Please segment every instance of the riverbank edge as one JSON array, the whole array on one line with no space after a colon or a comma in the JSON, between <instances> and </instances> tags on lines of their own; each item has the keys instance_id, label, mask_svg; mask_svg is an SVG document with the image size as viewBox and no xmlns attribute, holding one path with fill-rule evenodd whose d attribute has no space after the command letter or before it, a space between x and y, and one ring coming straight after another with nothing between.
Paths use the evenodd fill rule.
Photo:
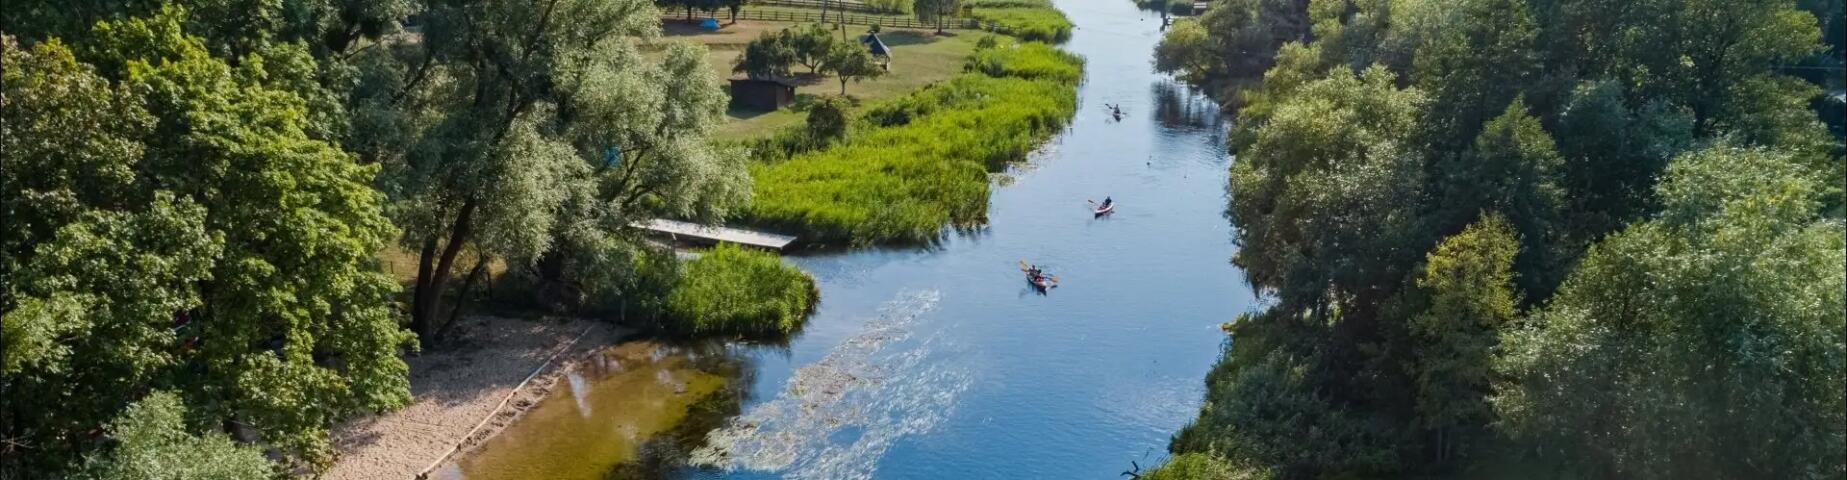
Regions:
<instances>
[{"instance_id":1,"label":"riverbank edge","mask_svg":"<svg viewBox=\"0 0 1847 480\"><path fill-rule=\"evenodd\" d=\"M317 477L325 480L423 478L438 467L462 458L511 425L553 390L559 380L586 358L605 349L636 338L638 330L596 319L582 318L532 320L488 315L472 315L461 320L471 323L460 327L445 347L410 358L413 403L398 410L352 419L337 425L330 436L338 457L334 465Z\"/></svg>"}]
</instances>

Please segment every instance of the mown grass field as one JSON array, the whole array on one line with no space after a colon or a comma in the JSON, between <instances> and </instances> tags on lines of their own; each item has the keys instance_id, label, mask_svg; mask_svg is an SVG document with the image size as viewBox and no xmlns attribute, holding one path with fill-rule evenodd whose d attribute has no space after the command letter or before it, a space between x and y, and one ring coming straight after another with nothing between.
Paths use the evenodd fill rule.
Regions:
<instances>
[{"instance_id":1,"label":"mown grass field","mask_svg":"<svg viewBox=\"0 0 1847 480\"><path fill-rule=\"evenodd\" d=\"M877 79L848 84L848 95L861 100L862 105L909 93L960 74L965 60L974 50L977 39L987 33L970 31L947 31L942 36L927 30L886 29L879 36L893 52L890 72ZM792 23L741 20L715 31L706 31L680 21L669 21L663 27L665 41L691 41L705 44L710 50L709 61L715 71L728 75L745 45L762 33L798 25ZM733 108L727 112L728 120L715 134L714 140L733 141L769 136L784 128L802 123L805 114L790 108L769 112ZM798 77L797 96L820 96L839 94L839 83L831 77L802 75ZM865 34L867 27L847 25L846 33L855 39ZM808 68L796 65L794 71L806 73Z\"/></svg>"}]
</instances>

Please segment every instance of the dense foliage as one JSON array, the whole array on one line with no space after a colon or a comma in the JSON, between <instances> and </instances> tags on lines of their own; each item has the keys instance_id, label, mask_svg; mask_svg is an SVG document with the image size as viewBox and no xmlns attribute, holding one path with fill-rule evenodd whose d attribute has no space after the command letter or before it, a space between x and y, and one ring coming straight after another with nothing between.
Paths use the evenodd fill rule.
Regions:
<instances>
[{"instance_id":1,"label":"dense foliage","mask_svg":"<svg viewBox=\"0 0 1847 480\"><path fill-rule=\"evenodd\" d=\"M751 337L782 337L797 331L814 305L818 295L813 279L795 267L785 264L777 255L728 245L721 245L680 266L678 276L666 298L667 316L673 328L691 333L710 334L733 334Z\"/></svg>"},{"instance_id":2,"label":"dense foliage","mask_svg":"<svg viewBox=\"0 0 1847 480\"><path fill-rule=\"evenodd\" d=\"M184 422L187 410L178 396L168 392L156 392L125 409L108 427L108 435L115 444L107 454L89 457L77 478L101 480L251 480L276 477L271 465L259 450L237 444L223 433L213 432L197 435L190 433Z\"/></svg>"},{"instance_id":3,"label":"dense foliage","mask_svg":"<svg viewBox=\"0 0 1847 480\"><path fill-rule=\"evenodd\" d=\"M993 71L1004 76L970 73L870 108L847 140L831 147L752 167L756 197L748 218L759 225L798 232L813 241L864 244L895 241L920 242L934 239L945 225L974 223L982 219L987 205L988 172L1022 159L1044 139L1058 130L1075 110L1075 83L1038 74L1046 68L1022 69L1036 78L1009 77L1014 71L1004 67ZM1064 63L1068 72L1082 67L1078 58L1049 48L1011 47L990 55L1002 55L990 61L997 65L1038 65Z\"/></svg>"},{"instance_id":4,"label":"dense foliage","mask_svg":"<svg viewBox=\"0 0 1847 480\"><path fill-rule=\"evenodd\" d=\"M1233 260L1272 305L1229 324L1230 348L1207 378L1206 405L1171 445L1180 478L1474 476L1522 468L1589 478L1842 478L1847 340L1843 335L1842 141L1824 128L1810 102L1821 90L1783 69L1821 49L1815 16L1792 0L1603 2L1584 0L1225 0L1199 19L1176 24L1156 51L1156 66L1212 88L1235 110L1229 213L1240 249ZM1229 465L1230 472L1202 471L1201 453Z\"/></svg>"},{"instance_id":5,"label":"dense foliage","mask_svg":"<svg viewBox=\"0 0 1847 480\"><path fill-rule=\"evenodd\" d=\"M1070 38L1073 26L1063 13L1052 6L1050 0L969 0L963 3L967 8L969 17L985 22L994 22L996 31L1017 37L1024 40L1055 43L1064 42Z\"/></svg>"},{"instance_id":6,"label":"dense foliage","mask_svg":"<svg viewBox=\"0 0 1847 480\"><path fill-rule=\"evenodd\" d=\"M1847 311L1842 266L1847 257L1840 219L1821 216L1821 181L1787 155L1768 150L1722 146L1687 154L1671 164L1658 190L1662 208L1653 218L1633 224L1592 247L1553 300L1519 328L1506 330L1507 353L1500 368L1510 376L1493 400L1511 436L1549 447L1535 452L1585 476L1758 478L1840 477L1846 419Z\"/></svg>"},{"instance_id":7,"label":"dense foliage","mask_svg":"<svg viewBox=\"0 0 1847 480\"><path fill-rule=\"evenodd\" d=\"M398 350L413 338L399 328L391 300L398 287L375 267L372 258L396 232L381 214L382 197L370 185L377 168L359 164L336 145L310 137L315 128L309 102L288 87L314 71L306 55L244 55L235 67L210 53L203 39L183 33L184 10L169 7L153 17L103 21L74 50L51 38L27 48L4 39L4 186L0 188L9 229L0 265L4 265L5 435L34 446L30 453L9 452L5 463L54 473L98 445L92 432L153 388L179 392L200 420L247 425L258 439L295 459L319 465L328 459L326 425L346 415L401 406L409 397Z\"/></svg>"},{"instance_id":8,"label":"dense foliage","mask_svg":"<svg viewBox=\"0 0 1847 480\"><path fill-rule=\"evenodd\" d=\"M537 278L546 303L565 307L586 303L585 292L596 288L582 283L598 268L626 268L609 249L621 249L627 224L634 219L665 216L712 222L747 203L749 190L741 151L712 147L705 137L720 120L727 100L701 46L673 43L659 55L642 55L636 42L659 35L659 15L651 3L640 0L561 0L539 7L515 2L435 3L424 12L425 31L421 41L396 43L359 55L369 69L352 96L358 127L348 143L364 156L383 165L379 186L392 199L388 211L404 232L401 246L418 252L419 265L410 312L413 329L427 337L441 324L442 302L463 250L475 252L480 262L494 257L524 267Z\"/></svg>"},{"instance_id":9,"label":"dense foliage","mask_svg":"<svg viewBox=\"0 0 1847 480\"><path fill-rule=\"evenodd\" d=\"M465 256L477 261L462 290L494 259L538 280L540 293L586 303L629 294L647 274L627 224L637 218L671 217L713 222L742 207L750 191L742 150L713 147L705 137L722 116L725 98L701 48L677 44L643 56L635 43L658 35L659 14L648 1L560 0L542 3L414 1L24 1L4 8L0 197L7 233L0 241L0 391L0 476L143 478L247 478L324 467L332 458L327 428L344 417L402 406L409 398L403 354L434 333L448 282ZM378 255L394 241L419 252L420 268L408 309L396 303L402 287L379 268ZM250 463L246 450L260 450L283 464Z\"/></svg>"}]
</instances>

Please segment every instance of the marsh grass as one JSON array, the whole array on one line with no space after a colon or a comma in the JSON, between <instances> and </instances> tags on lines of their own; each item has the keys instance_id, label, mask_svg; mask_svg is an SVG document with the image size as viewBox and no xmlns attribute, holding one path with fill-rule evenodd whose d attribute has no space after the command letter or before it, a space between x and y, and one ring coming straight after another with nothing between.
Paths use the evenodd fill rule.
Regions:
<instances>
[{"instance_id":1,"label":"marsh grass","mask_svg":"<svg viewBox=\"0 0 1847 480\"><path fill-rule=\"evenodd\" d=\"M679 274L667 296L666 310L677 329L692 334L733 334L748 337L781 337L797 332L813 307L819 293L813 279L799 269L785 263L775 254L721 244L698 258L680 265Z\"/></svg>"},{"instance_id":2,"label":"marsh grass","mask_svg":"<svg viewBox=\"0 0 1847 480\"><path fill-rule=\"evenodd\" d=\"M1082 59L1043 44L1029 43L1021 46L983 50L966 68L970 72L908 95L878 103L866 110L847 140L828 148L802 152L789 147L768 156L752 168L756 196L748 219L759 226L799 233L812 242L866 245L881 243L919 243L934 240L945 225L973 225L985 218L990 174L1026 157L1037 145L1060 129L1075 111L1075 83L1081 72Z\"/></svg>"}]
</instances>

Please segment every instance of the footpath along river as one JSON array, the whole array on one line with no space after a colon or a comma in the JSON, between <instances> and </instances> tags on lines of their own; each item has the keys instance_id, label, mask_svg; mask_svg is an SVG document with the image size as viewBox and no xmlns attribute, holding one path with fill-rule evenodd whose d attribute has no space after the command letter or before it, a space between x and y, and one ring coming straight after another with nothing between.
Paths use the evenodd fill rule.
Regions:
<instances>
[{"instance_id":1,"label":"footpath along river","mask_svg":"<svg viewBox=\"0 0 1847 480\"><path fill-rule=\"evenodd\" d=\"M1254 307L1255 298L1229 259L1235 249L1225 216L1225 126L1214 103L1151 69L1151 51L1161 36L1159 15L1138 11L1130 0L1057 0L1078 28L1064 47L1088 59L1079 110L1068 129L995 186L988 225L979 231L951 233L936 247L862 250L789 256L788 260L813 274L820 284L822 303L801 334L785 346L713 346L619 352L572 377L523 420L438 476L449 478L604 478L646 438L658 438L683 417L693 420L667 435L704 446L666 456L699 466L675 469L676 476L693 478L934 479L969 478L1114 479L1134 462L1145 466L1164 459L1167 439L1198 412L1204 375L1217 357L1224 335L1217 326ZM1040 264L1063 282L1044 295L1031 291L1016 265L1022 260ZM1092 218L1086 200L1114 197L1118 210L1110 217ZM1127 116L1115 121L1104 104L1119 104Z\"/></svg>"}]
</instances>

